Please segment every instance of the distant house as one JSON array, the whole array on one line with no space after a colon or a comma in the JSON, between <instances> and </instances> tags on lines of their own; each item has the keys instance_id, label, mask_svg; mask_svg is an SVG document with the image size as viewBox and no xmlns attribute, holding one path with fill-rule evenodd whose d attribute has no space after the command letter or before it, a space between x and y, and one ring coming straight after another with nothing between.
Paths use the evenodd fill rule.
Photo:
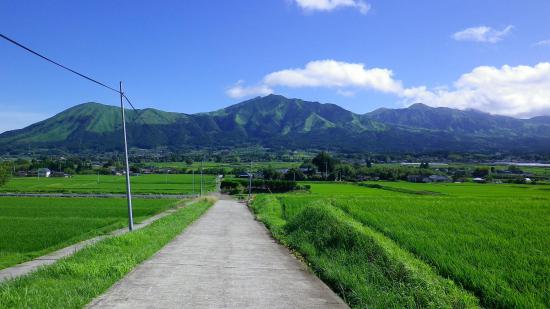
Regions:
<instances>
[{"instance_id":1,"label":"distant house","mask_svg":"<svg viewBox=\"0 0 550 309\"><path fill-rule=\"evenodd\" d=\"M430 182L429 178L425 176L419 175L408 175L407 177L407 181L415 183L423 183Z\"/></svg>"},{"instance_id":2,"label":"distant house","mask_svg":"<svg viewBox=\"0 0 550 309\"><path fill-rule=\"evenodd\" d=\"M72 175L62 172L52 172L50 176L51 177L57 177L70 178L71 176Z\"/></svg>"},{"instance_id":3,"label":"distant house","mask_svg":"<svg viewBox=\"0 0 550 309\"><path fill-rule=\"evenodd\" d=\"M532 179L527 177L525 179L524 177L524 182L527 183L532 183Z\"/></svg>"},{"instance_id":4,"label":"distant house","mask_svg":"<svg viewBox=\"0 0 550 309\"><path fill-rule=\"evenodd\" d=\"M246 178L253 177L253 174L249 173L241 173L237 175L237 178Z\"/></svg>"},{"instance_id":5,"label":"distant house","mask_svg":"<svg viewBox=\"0 0 550 309\"><path fill-rule=\"evenodd\" d=\"M428 177L428 178L430 182L450 182L453 180L450 177L441 175L432 175Z\"/></svg>"},{"instance_id":6,"label":"distant house","mask_svg":"<svg viewBox=\"0 0 550 309\"><path fill-rule=\"evenodd\" d=\"M17 176L20 177L24 177L28 176L28 173L25 171L18 171Z\"/></svg>"},{"instance_id":7,"label":"distant house","mask_svg":"<svg viewBox=\"0 0 550 309\"><path fill-rule=\"evenodd\" d=\"M483 178L477 177L475 178L473 178L472 181L478 183L484 183L487 181Z\"/></svg>"},{"instance_id":8,"label":"distant house","mask_svg":"<svg viewBox=\"0 0 550 309\"><path fill-rule=\"evenodd\" d=\"M39 170L38 168L37 175L39 177L50 177L51 173L51 170L47 168L40 168Z\"/></svg>"}]
</instances>

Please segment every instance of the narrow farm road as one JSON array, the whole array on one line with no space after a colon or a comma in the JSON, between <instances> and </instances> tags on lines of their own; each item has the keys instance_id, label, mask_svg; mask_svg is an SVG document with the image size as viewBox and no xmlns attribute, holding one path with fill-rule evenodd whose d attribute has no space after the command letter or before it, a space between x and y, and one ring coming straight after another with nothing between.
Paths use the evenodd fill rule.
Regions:
<instances>
[{"instance_id":1,"label":"narrow farm road","mask_svg":"<svg viewBox=\"0 0 550 309\"><path fill-rule=\"evenodd\" d=\"M347 308L346 304L320 280L306 270L304 265L290 254L288 250L274 241L262 224L254 220L253 216L245 206L232 200L219 200L207 213L152 258L139 266L102 296L92 302L88 308Z\"/></svg>"}]
</instances>

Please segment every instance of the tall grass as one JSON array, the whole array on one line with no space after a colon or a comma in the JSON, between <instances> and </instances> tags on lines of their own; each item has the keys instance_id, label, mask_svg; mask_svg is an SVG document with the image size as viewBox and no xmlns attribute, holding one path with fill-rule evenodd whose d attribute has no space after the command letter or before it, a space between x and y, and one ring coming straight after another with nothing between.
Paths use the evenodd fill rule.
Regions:
<instances>
[{"instance_id":1,"label":"tall grass","mask_svg":"<svg viewBox=\"0 0 550 309\"><path fill-rule=\"evenodd\" d=\"M358 223L338 209L325 202L311 204L303 203L295 208L293 204L280 203L278 199L271 196L260 196L251 204L259 219L267 225L276 237L302 254L322 279L326 282L350 304L355 307L374 307L381 308L392 307L465 308L477 306L477 299L457 286L452 282L436 275L431 268L400 248L384 236Z\"/></svg>"},{"instance_id":2,"label":"tall grass","mask_svg":"<svg viewBox=\"0 0 550 309\"><path fill-rule=\"evenodd\" d=\"M274 196L281 205L281 219L290 222L310 205L323 205L343 211L349 219L391 240L400 247L432 267L434 271L442 277L451 279L458 285L473 293L484 307L500 307L542 308L550 307L550 209L550 194L545 185L451 184L419 184L400 182L379 182L384 187L391 187L397 190L388 190L372 187L364 187L347 184L311 184L311 194L287 194ZM440 192L441 195L423 195L408 193L412 191L425 191ZM284 223L279 223L279 230L284 232Z\"/></svg>"}]
</instances>

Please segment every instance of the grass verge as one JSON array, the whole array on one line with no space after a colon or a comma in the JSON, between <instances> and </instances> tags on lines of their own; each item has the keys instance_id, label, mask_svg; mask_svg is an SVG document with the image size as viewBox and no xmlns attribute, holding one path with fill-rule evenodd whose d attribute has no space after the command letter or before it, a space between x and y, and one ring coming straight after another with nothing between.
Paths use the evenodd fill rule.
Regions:
<instances>
[{"instance_id":1,"label":"grass verge","mask_svg":"<svg viewBox=\"0 0 550 309\"><path fill-rule=\"evenodd\" d=\"M0 308L81 308L121 279L137 265L151 256L184 230L189 225L198 218L213 204L212 200L202 199L183 208L168 216L163 218L140 230L117 237L108 238L52 265L41 269L29 275L8 281L0 285Z\"/></svg>"},{"instance_id":2,"label":"grass verge","mask_svg":"<svg viewBox=\"0 0 550 309\"><path fill-rule=\"evenodd\" d=\"M251 205L259 220L263 221L278 240L296 250L303 256L313 269L329 286L343 297L350 306L359 308L372 307L378 308L397 307L415 308L419 307L436 308L478 308L478 299L452 282L437 275L430 266L421 261L386 237L354 220L339 209L322 203L305 207L297 214L285 220L284 207L277 198L269 196L258 196Z\"/></svg>"}]
</instances>

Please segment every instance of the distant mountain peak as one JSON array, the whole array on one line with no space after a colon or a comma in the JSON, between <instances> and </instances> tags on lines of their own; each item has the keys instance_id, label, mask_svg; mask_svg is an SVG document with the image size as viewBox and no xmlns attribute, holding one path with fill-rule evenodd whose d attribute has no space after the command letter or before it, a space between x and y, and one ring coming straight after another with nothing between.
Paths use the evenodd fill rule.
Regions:
<instances>
[{"instance_id":1,"label":"distant mountain peak","mask_svg":"<svg viewBox=\"0 0 550 309\"><path fill-rule=\"evenodd\" d=\"M423 103L415 103L411 105L407 108L412 109L431 109L433 108Z\"/></svg>"}]
</instances>

